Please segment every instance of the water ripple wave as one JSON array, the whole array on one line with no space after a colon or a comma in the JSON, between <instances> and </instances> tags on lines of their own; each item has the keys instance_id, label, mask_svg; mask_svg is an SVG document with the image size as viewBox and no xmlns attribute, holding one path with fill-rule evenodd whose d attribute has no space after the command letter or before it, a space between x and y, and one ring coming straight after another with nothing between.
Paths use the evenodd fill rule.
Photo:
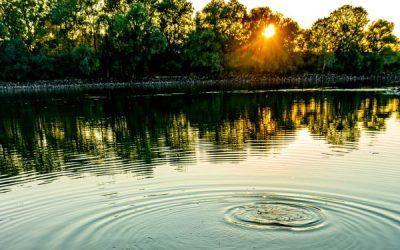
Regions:
<instances>
[{"instance_id":1,"label":"water ripple wave","mask_svg":"<svg viewBox=\"0 0 400 250\"><path fill-rule=\"evenodd\" d=\"M31 197L36 200L22 209L16 209L9 204L7 216L0 210L2 223L0 230L4 246L28 247L44 247L64 249L79 247L99 248L103 249L114 247L118 248L135 247L149 249L159 249L183 247L189 244L205 244L209 247L246 247L250 240L253 246L260 247L270 244L283 244L288 247L305 247L346 248L350 247L365 249L375 246L393 248L399 245L400 241L397 236L400 229L400 213L398 209L388 209L388 205L355 197L333 194L310 192L303 190L264 190L252 191L245 188L223 188L219 187L197 188L176 187L163 190L141 190L139 194L133 189L123 193L116 192L92 191L85 195L77 193L61 196L51 202L43 196ZM25 235L16 233L22 229L39 228L41 233ZM93 199L94 192L99 198Z\"/></svg>"}]
</instances>

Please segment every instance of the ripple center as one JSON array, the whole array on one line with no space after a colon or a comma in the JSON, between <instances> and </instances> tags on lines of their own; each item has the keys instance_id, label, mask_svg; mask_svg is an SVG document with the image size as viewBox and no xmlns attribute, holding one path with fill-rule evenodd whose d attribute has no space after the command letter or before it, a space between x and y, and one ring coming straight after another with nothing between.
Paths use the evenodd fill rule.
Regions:
<instances>
[{"instance_id":1,"label":"ripple center","mask_svg":"<svg viewBox=\"0 0 400 250\"><path fill-rule=\"evenodd\" d=\"M232 224L259 229L273 229L296 230L311 230L323 226L324 218L320 209L312 206L299 204L271 202L258 202L260 203L255 203L243 205L231 208L225 213L225 220Z\"/></svg>"}]
</instances>

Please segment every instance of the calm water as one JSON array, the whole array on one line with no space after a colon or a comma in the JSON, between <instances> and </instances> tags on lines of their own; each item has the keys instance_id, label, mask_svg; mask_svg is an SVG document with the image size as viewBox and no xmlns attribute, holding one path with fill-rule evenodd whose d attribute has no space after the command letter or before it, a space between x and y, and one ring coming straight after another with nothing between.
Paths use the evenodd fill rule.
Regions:
<instances>
[{"instance_id":1,"label":"calm water","mask_svg":"<svg viewBox=\"0 0 400 250\"><path fill-rule=\"evenodd\" d=\"M185 249L198 248L247 249L252 248L289 249L400 249L400 98L377 91L218 93L194 95L150 96L135 96L123 93L105 91L67 94L0 95L0 249Z\"/></svg>"}]
</instances>

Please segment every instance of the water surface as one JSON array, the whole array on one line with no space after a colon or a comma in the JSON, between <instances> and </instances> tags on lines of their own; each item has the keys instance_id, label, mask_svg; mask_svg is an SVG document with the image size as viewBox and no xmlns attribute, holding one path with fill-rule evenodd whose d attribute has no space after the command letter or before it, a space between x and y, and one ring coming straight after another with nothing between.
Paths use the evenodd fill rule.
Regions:
<instances>
[{"instance_id":1,"label":"water surface","mask_svg":"<svg viewBox=\"0 0 400 250\"><path fill-rule=\"evenodd\" d=\"M305 249L319 248L328 249L398 249L400 245L400 134L399 97L387 95L382 91L332 91L233 93L213 93L193 95L136 96L117 90L43 94L5 94L0 96L0 249L173 249L203 248L242 249Z\"/></svg>"}]
</instances>

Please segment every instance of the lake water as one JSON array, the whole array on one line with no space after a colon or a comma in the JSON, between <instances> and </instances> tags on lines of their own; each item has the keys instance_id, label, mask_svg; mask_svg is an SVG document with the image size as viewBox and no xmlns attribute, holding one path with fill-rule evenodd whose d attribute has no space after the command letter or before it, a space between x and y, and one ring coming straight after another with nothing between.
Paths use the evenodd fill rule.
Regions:
<instances>
[{"instance_id":1,"label":"lake water","mask_svg":"<svg viewBox=\"0 0 400 250\"><path fill-rule=\"evenodd\" d=\"M400 98L380 91L293 91L245 93L215 93L187 95L134 96L125 90L43 94L5 94L0 96L0 249L191 249L195 248L220 249L400 249Z\"/></svg>"}]
</instances>

